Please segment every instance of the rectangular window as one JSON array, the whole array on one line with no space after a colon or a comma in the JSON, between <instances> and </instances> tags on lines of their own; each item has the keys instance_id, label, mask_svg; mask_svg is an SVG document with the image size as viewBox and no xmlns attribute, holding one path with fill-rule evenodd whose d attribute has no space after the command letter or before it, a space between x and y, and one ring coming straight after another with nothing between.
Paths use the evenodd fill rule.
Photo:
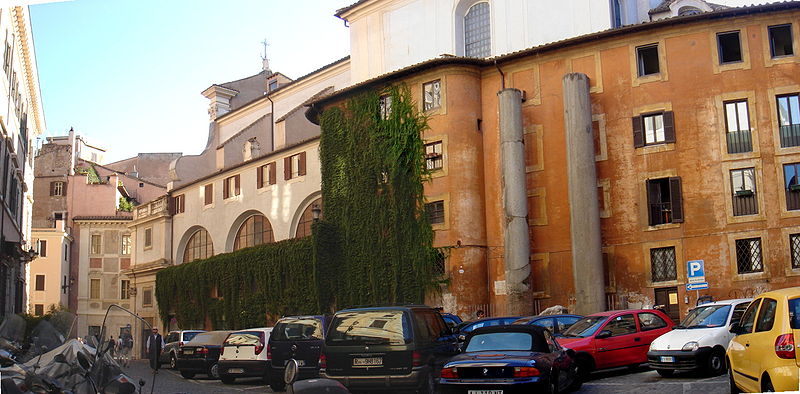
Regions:
<instances>
[{"instance_id":1,"label":"rectangular window","mask_svg":"<svg viewBox=\"0 0 800 394\"><path fill-rule=\"evenodd\" d=\"M441 107L441 80L435 80L423 84L423 104L424 111L427 111L439 108Z\"/></svg>"},{"instance_id":2,"label":"rectangular window","mask_svg":"<svg viewBox=\"0 0 800 394\"><path fill-rule=\"evenodd\" d=\"M269 83L268 87L268 91L270 91L270 92L278 88L278 81L276 80L271 80Z\"/></svg>"},{"instance_id":3,"label":"rectangular window","mask_svg":"<svg viewBox=\"0 0 800 394\"><path fill-rule=\"evenodd\" d=\"M240 176L236 175L224 179L223 184L223 198L226 199L240 195L241 190L240 187Z\"/></svg>"},{"instance_id":4,"label":"rectangular window","mask_svg":"<svg viewBox=\"0 0 800 394\"><path fill-rule=\"evenodd\" d=\"M787 210L800 210L800 163L792 163L783 165L784 171L785 191L787 206Z\"/></svg>"},{"instance_id":5,"label":"rectangular window","mask_svg":"<svg viewBox=\"0 0 800 394\"><path fill-rule=\"evenodd\" d=\"M34 316L43 316L44 314L44 305L42 304L35 304L34 307Z\"/></svg>"},{"instance_id":6,"label":"rectangular window","mask_svg":"<svg viewBox=\"0 0 800 394\"><path fill-rule=\"evenodd\" d=\"M153 304L152 298L153 292L152 288L147 288L143 290L142 295L143 293L142 300L142 305L145 306L152 306Z\"/></svg>"},{"instance_id":7,"label":"rectangular window","mask_svg":"<svg viewBox=\"0 0 800 394\"><path fill-rule=\"evenodd\" d=\"M800 233L795 234L789 234L789 241L791 256L791 267L794 269L800 269Z\"/></svg>"},{"instance_id":8,"label":"rectangular window","mask_svg":"<svg viewBox=\"0 0 800 394\"><path fill-rule=\"evenodd\" d=\"M425 150L426 170L438 170L443 168L443 162L442 141L437 141L425 145Z\"/></svg>"},{"instance_id":9,"label":"rectangular window","mask_svg":"<svg viewBox=\"0 0 800 394\"><path fill-rule=\"evenodd\" d=\"M267 186L276 184L276 171L277 163L273 162L261 166L257 168L257 188L261 188Z\"/></svg>"},{"instance_id":10,"label":"rectangular window","mask_svg":"<svg viewBox=\"0 0 800 394\"><path fill-rule=\"evenodd\" d=\"M793 55L793 49L792 24L786 24L784 25L777 25L768 27L771 55L774 58Z\"/></svg>"},{"instance_id":11,"label":"rectangular window","mask_svg":"<svg viewBox=\"0 0 800 394\"><path fill-rule=\"evenodd\" d=\"M99 234L92 234L91 237L91 254L98 255L96 254L101 254L102 250L102 236Z\"/></svg>"},{"instance_id":12,"label":"rectangular window","mask_svg":"<svg viewBox=\"0 0 800 394\"><path fill-rule=\"evenodd\" d=\"M124 255L130 255L131 253L131 235L129 234L123 234L121 237L121 254Z\"/></svg>"},{"instance_id":13,"label":"rectangular window","mask_svg":"<svg viewBox=\"0 0 800 394\"><path fill-rule=\"evenodd\" d=\"M121 292L120 295L120 299L127 300L125 299L130 299L130 280L121 280L120 283L120 288Z\"/></svg>"},{"instance_id":14,"label":"rectangular window","mask_svg":"<svg viewBox=\"0 0 800 394\"><path fill-rule=\"evenodd\" d=\"M727 147L729 154L748 152L752 152L752 141L749 124L749 113L747 100L737 100L724 103L725 111L725 115Z\"/></svg>"},{"instance_id":15,"label":"rectangular window","mask_svg":"<svg viewBox=\"0 0 800 394\"><path fill-rule=\"evenodd\" d=\"M743 169L730 170L731 176L733 216L752 215L758 213L758 208L756 192L755 168L745 168Z\"/></svg>"},{"instance_id":16,"label":"rectangular window","mask_svg":"<svg viewBox=\"0 0 800 394\"><path fill-rule=\"evenodd\" d=\"M763 267L761 245L761 238L749 238L735 241L737 268L739 274L763 272Z\"/></svg>"},{"instance_id":17,"label":"rectangular window","mask_svg":"<svg viewBox=\"0 0 800 394\"><path fill-rule=\"evenodd\" d=\"M391 115L392 103L392 97L389 95L382 95L379 99L380 113L381 119L387 119Z\"/></svg>"},{"instance_id":18,"label":"rectangular window","mask_svg":"<svg viewBox=\"0 0 800 394\"><path fill-rule=\"evenodd\" d=\"M442 200L426 203L426 210L429 222L432 224L440 224L445 222L445 218L444 201Z\"/></svg>"},{"instance_id":19,"label":"rectangular window","mask_svg":"<svg viewBox=\"0 0 800 394\"><path fill-rule=\"evenodd\" d=\"M55 181L50 183L50 196L64 196L65 182L59 181Z\"/></svg>"},{"instance_id":20,"label":"rectangular window","mask_svg":"<svg viewBox=\"0 0 800 394\"><path fill-rule=\"evenodd\" d=\"M38 291L44 291L45 289L45 275L36 275L35 278L35 290Z\"/></svg>"},{"instance_id":21,"label":"rectangular window","mask_svg":"<svg viewBox=\"0 0 800 394\"><path fill-rule=\"evenodd\" d=\"M152 228L147 228L145 229L144 238L144 247L147 248L152 247Z\"/></svg>"},{"instance_id":22,"label":"rectangular window","mask_svg":"<svg viewBox=\"0 0 800 394\"><path fill-rule=\"evenodd\" d=\"M213 184L209 184L204 186L204 205L209 205L213 203Z\"/></svg>"},{"instance_id":23,"label":"rectangular window","mask_svg":"<svg viewBox=\"0 0 800 394\"><path fill-rule=\"evenodd\" d=\"M636 48L638 71L639 77L644 76L658 74L660 70L658 48L658 44L650 44L652 45L641 46Z\"/></svg>"},{"instance_id":24,"label":"rectangular window","mask_svg":"<svg viewBox=\"0 0 800 394\"><path fill-rule=\"evenodd\" d=\"M300 153L284 158L284 170L285 180L287 180L306 175L306 152L300 152Z\"/></svg>"},{"instance_id":25,"label":"rectangular window","mask_svg":"<svg viewBox=\"0 0 800 394\"><path fill-rule=\"evenodd\" d=\"M38 253L40 257L47 257L47 241L45 240L40 240L37 242L38 246Z\"/></svg>"},{"instance_id":26,"label":"rectangular window","mask_svg":"<svg viewBox=\"0 0 800 394\"><path fill-rule=\"evenodd\" d=\"M675 142L675 136L674 113L670 111L651 113L638 116L632 118L632 123L634 138L634 146L638 148L644 146Z\"/></svg>"},{"instance_id":27,"label":"rectangular window","mask_svg":"<svg viewBox=\"0 0 800 394\"><path fill-rule=\"evenodd\" d=\"M185 196L186 195L182 194L174 197L174 202L173 200L175 213L177 214L185 212Z\"/></svg>"},{"instance_id":28,"label":"rectangular window","mask_svg":"<svg viewBox=\"0 0 800 394\"><path fill-rule=\"evenodd\" d=\"M676 258L675 249L674 247L650 248L651 270L651 274L652 282L656 282L673 281L677 280Z\"/></svg>"},{"instance_id":29,"label":"rectangular window","mask_svg":"<svg viewBox=\"0 0 800 394\"><path fill-rule=\"evenodd\" d=\"M90 299L100 299L100 288L101 280L99 279L90 279Z\"/></svg>"},{"instance_id":30,"label":"rectangular window","mask_svg":"<svg viewBox=\"0 0 800 394\"><path fill-rule=\"evenodd\" d=\"M670 223L678 223L684 220L682 208L682 194L680 177L667 178L651 179L646 182L649 211L649 225L652 226Z\"/></svg>"},{"instance_id":31,"label":"rectangular window","mask_svg":"<svg viewBox=\"0 0 800 394\"><path fill-rule=\"evenodd\" d=\"M740 62L743 60L740 39L740 35L739 31L734 31L732 32L718 33L717 38L719 58L720 64Z\"/></svg>"},{"instance_id":32,"label":"rectangular window","mask_svg":"<svg viewBox=\"0 0 800 394\"><path fill-rule=\"evenodd\" d=\"M781 145L782 148L800 146L800 95L796 93L776 97Z\"/></svg>"}]
</instances>

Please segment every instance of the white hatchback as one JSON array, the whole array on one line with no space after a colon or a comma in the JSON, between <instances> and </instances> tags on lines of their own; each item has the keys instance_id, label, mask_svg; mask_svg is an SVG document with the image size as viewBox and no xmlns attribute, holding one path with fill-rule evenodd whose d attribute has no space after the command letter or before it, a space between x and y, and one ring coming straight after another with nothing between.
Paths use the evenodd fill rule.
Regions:
<instances>
[{"instance_id":1,"label":"white hatchback","mask_svg":"<svg viewBox=\"0 0 800 394\"><path fill-rule=\"evenodd\" d=\"M718 375L726 372L725 357L725 352L731 339L734 335L729 330L731 323L738 321L752 299L735 299L704 304L697 306L689 312L684 320L671 331L660 336L653 341L647 354L650 367L654 369L662 376L671 376L674 371L703 370L712 375Z\"/></svg>"},{"instance_id":2,"label":"white hatchback","mask_svg":"<svg viewBox=\"0 0 800 394\"><path fill-rule=\"evenodd\" d=\"M271 366L270 356L266 347L273 327L267 328L255 328L232 332L224 342L218 363L220 379L223 383L228 384L234 383L236 378L255 377L261 377L265 383L269 383L269 373Z\"/></svg>"}]
</instances>

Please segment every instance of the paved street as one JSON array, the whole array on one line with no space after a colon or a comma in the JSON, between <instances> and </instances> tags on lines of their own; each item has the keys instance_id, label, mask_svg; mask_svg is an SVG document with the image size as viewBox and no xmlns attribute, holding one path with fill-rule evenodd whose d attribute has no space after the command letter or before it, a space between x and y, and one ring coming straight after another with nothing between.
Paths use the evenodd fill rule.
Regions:
<instances>
[{"instance_id":1,"label":"paved street","mask_svg":"<svg viewBox=\"0 0 800 394\"><path fill-rule=\"evenodd\" d=\"M699 376L694 374L677 374L671 378L662 378L654 371L643 367L633 372L625 368L596 373L592 375L591 380L584 384L579 393L648 393L669 394L686 393L719 394L730 392L726 375L711 378ZM157 376L155 388L152 393L167 394L206 394L247 392L272 393L268 386L261 384L259 380L246 380L238 381L232 385L224 385L220 381L208 379L202 375L194 379L184 379L175 371L167 369L162 369ZM134 361L127 371L135 380L142 378L147 381L146 389L142 393L149 393L152 381L152 375L146 361Z\"/></svg>"}]
</instances>

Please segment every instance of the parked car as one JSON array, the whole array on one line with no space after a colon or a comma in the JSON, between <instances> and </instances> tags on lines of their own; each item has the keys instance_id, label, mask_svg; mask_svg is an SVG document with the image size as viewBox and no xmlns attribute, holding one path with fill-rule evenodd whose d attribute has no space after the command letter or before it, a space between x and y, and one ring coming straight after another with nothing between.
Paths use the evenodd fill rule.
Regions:
<instances>
[{"instance_id":1,"label":"parked car","mask_svg":"<svg viewBox=\"0 0 800 394\"><path fill-rule=\"evenodd\" d=\"M485 327L505 325L511 324L521 318L518 316L508 316L506 317L493 317L485 318L477 320L470 322L459 329L458 334L458 341L462 342L466 339L466 335L475 329Z\"/></svg>"},{"instance_id":2,"label":"parked car","mask_svg":"<svg viewBox=\"0 0 800 394\"><path fill-rule=\"evenodd\" d=\"M265 383L269 383L271 365L269 351L265 351L273 328L255 328L233 332L224 340L218 364L219 378L224 384L233 384L237 378L256 377L262 378Z\"/></svg>"},{"instance_id":3,"label":"parked car","mask_svg":"<svg viewBox=\"0 0 800 394\"><path fill-rule=\"evenodd\" d=\"M674 324L670 318L661 311L652 309L644 310L623 310L603 312L587 316L577 322L563 333L563 337L558 339L560 345L575 350L579 373L583 379L593 370L625 366L637 366L648 361L647 352L652 341L661 335L671 330Z\"/></svg>"},{"instance_id":4,"label":"parked car","mask_svg":"<svg viewBox=\"0 0 800 394\"><path fill-rule=\"evenodd\" d=\"M296 359L299 367L297 374L299 380L319 377L319 372L318 362L324 341L326 328L330 320L329 316L316 315L318 316L302 316L284 317L277 322L268 343L268 351L271 356L271 378L269 383L273 391L283 391L285 385L284 380L285 367L290 359Z\"/></svg>"},{"instance_id":5,"label":"parked car","mask_svg":"<svg viewBox=\"0 0 800 394\"><path fill-rule=\"evenodd\" d=\"M188 379L192 378L198 373L206 374L210 377L217 379L219 378L218 360L224 342L227 337L232 331L211 331L197 334L192 340L188 342L178 351L177 368L182 376Z\"/></svg>"},{"instance_id":6,"label":"parked car","mask_svg":"<svg viewBox=\"0 0 800 394\"><path fill-rule=\"evenodd\" d=\"M463 322L461 318L457 315L450 313L440 313L445 322L450 329L453 330L460 324Z\"/></svg>"},{"instance_id":7,"label":"parked car","mask_svg":"<svg viewBox=\"0 0 800 394\"><path fill-rule=\"evenodd\" d=\"M196 335L206 331L200 330L183 330L179 331L171 331L164 340L165 344L160 355L160 363L169 363L169 367L172 369L176 369L177 358L179 349L186 343L193 339Z\"/></svg>"},{"instance_id":8,"label":"parked car","mask_svg":"<svg viewBox=\"0 0 800 394\"><path fill-rule=\"evenodd\" d=\"M475 329L467 336L464 346L464 352L450 359L444 366L440 375L438 393L483 393L540 392L557 393L568 390L577 390L582 384L577 375L577 366L573 360L574 350L562 348L549 331L543 327L535 325L503 325Z\"/></svg>"},{"instance_id":9,"label":"parked car","mask_svg":"<svg viewBox=\"0 0 800 394\"><path fill-rule=\"evenodd\" d=\"M437 376L445 361L457 353L457 341L442 318L433 308L425 306L406 306L402 307L382 307L349 309L336 312L328 329L324 348L319 361L320 377L337 380L352 390L387 391L415 390L424 393L434 393Z\"/></svg>"},{"instance_id":10,"label":"parked car","mask_svg":"<svg viewBox=\"0 0 800 394\"><path fill-rule=\"evenodd\" d=\"M676 369L682 371L699 369L715 376L726 372L725 357L725 352L733 335L729 330L732 322L738 322L740 317L753 299L736 299L703 304L691 310L680 324L675 326L673 330L662 335L653 341L647 354L650 367L658 372L662 376L671 376Z\"/></svg>"},{"instance_id":11,"label":"parked car","mask_svg":"<svg viewBox=\"0 0 800 394\"><path fill-rule=\"evenodd\" d=\"M800 364L796 351L797 339L800 334L800 287L794 287L764 293L756 297L747 308L738 323L733 324L730 331L737 335L730 341L726 355L731 389L731 393L748 392L793 391L798 389L798 368Z\"/></svg>"},{"instance_id":12,"label":"parked car","mask_svg":"<svg viewBox=\"0 0 800 394\"><path fill-rule=\"evenodd\" d=\"M578 315L563 314L559 315L531 316L521 318L513 322L514 325L535 325L549 329L554 336L559 337L567 329L584 316Z\"/></svg>"}]
</instances>

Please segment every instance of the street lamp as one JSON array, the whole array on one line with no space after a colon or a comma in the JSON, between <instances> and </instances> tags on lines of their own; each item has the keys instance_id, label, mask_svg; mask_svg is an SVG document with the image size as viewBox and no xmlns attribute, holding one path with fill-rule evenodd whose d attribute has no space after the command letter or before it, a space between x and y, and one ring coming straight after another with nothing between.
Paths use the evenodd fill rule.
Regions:
<instances>
[{"instance_id":1,"label":"street lamp","mask_svg":"<svg viewBox=\"0 0 800 394\"><path fill-rule=\"evenodd\" d=\"M320 219L321 213L321 209L318 204L313 204L311 209L312 213L312 218L314 222L318 222Z\"/></svg>"}]
</instances>

